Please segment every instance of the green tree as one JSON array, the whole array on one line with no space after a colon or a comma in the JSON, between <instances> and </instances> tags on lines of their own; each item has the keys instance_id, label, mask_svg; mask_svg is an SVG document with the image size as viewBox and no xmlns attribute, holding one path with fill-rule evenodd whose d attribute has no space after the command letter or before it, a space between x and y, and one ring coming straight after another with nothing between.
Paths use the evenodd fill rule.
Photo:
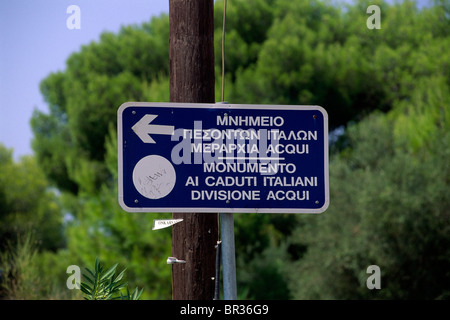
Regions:
<instances>
[{"instance_id":1,"label":"green tree","mask_svg":"<svg viewBox=\"0 0 450 320\"><path fill-rule=\"evenodd\" d=\"M398 121L403 125L408 121L415 124L417 114L412 113L407 120L381 114L372 115L348 130L349 147L332 158L330 169L331 200L333 204L321 217L301 217L303 222L293 234L290 240L307 248L303 258L293 263L288 269L292 293L296 298L357 299L381 298L386 299L436 299L449 298L450 278L447 271L450 266L449 252L450 236L448 222L450 216L448 196L450 168L448 161L450 150L450 131L447 124L434 123L436 130L428 132L427 143L418 148L410 135L396 136L394 123ZM365 282L367 278L366 268L374 263L381 268L382 290L367 290ZM423 138L420 128L426 129L426 121L415 129L416 136ZM450 110L448 103L443 113L448 114ZM432 109L432 105L428 105L428 110Z\"/></svg>"},{"instance_id":2,"label":"green tree","mask_svg":"<svg viewBox=\"0 0 450 320\"><path fill-rule=\"evenodd\" d=\"M73 54L68 58L66 70L51 74L41 82L40 89L49 107L49 114L35 110L31 123L34 135L33 149L45 173L60 190L76 194L83 188L90 188L93 193L110 175L104 164L106 152L105 143L111 128L116 128L117 107L125 101L141 101L150 96L161 97L168 88L162 88L158 83L167 83L168 71L168 17L164 15L138 27L123 27L117 35L106 32L101 35L100 41L83 46L79 52ZM89 179L89 185L83 185L84 180ZM156 90L163 93L152 92Z\"/></svg>"},{"instance_id":3,"label":"green tree","mask_svg":"<svg viewBox=\"0 0 450 320\"><path fill-rule=\"evenodd\" d=\"M31 232L34 236L34 239L39 243L41 248L54 251L64 246L64 242L62 224L63 219L61 206L57 198L57 194L51 190L46 178L42 171L36 162L34 157L28 156L23 157L16 163L12 157L12 150L6 148L0 144L0 250L5 249L5 245L9 243L13 244L20 238L25 239Z\"/></svg>"},{"instance_id":4,"label":"green tree","mask_svg":"<svg viewBox=\"0 0 450 320\"><path fill-rule=\"evenodd\" d=\"M434 6L419 10L413 1L391 4L381 1L358 0L354 4L340 5L318 0L234 0L227 7L226 65L226 100L233 103L300 104L322 105L329 113L330 135L336 134L335 128L344 128L345 133L333 147L330 165L331 203L327 213L316 216L270 215L236 215L236 229L239 289L245 298L448 298L448 241L448 201L445 196L448 186L449 78L449 15L446 1L438 0ZM124 101L168 101L168 16L163 15L139 26L124 27L118 34L103 33L98 42L92 42L70 56L64 71L51 74L41 82L41 91L49 106L49 113L35 111L32 121L36 159L47 177L61 192L59 198L69 219L66 229L68 251L61 251L61 257L75 259L81 265L86 265L99 255L108 265L117 262L127 265L133 285L146 288L143 298L170 298L170 270L164 263L170 252L170 232L150 232L153 217L170 217L166 214L125 214L117 204L117 155L116 110ZM216 75L220 76L223 1L217 1L215 9ZM370 291L365 287L366 269L369 264L378 264L382 271L383 291ZM381 30L371 30L366 27L367 7L371 4L380 5L382 12ZM0 188L0 200L10 197L9 190ZM277 279L274 289L268 277Z\"/></svg>"},{"instance_id":5,"label":"green tree","mask_svg":"<svg viewBox=\"0 0 450 320\"><path fill-rule=\"evenodd\" d=\"M67 298L69 294L65 294L54 286L55 274L48 271L60 265L54 261L48 264L44 261L48 257L53 256L66 245L63 227L63 211L58 194L50 185L47 179L33 156L25 156L16 161L12 157L12 150L7 148L0 144L0 282L0 298L5 299L18 299Z\"/></svg>"}]
</instances>

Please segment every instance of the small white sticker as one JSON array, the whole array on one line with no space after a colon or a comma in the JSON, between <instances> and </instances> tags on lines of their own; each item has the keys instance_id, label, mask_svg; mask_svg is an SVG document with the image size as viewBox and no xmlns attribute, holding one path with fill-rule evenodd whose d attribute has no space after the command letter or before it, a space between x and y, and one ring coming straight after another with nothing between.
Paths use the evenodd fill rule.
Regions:
<instances>
[{"instance_id":1,"label":"small white sticker","mask_svg":"<svg viewBox=\"0 0 450 320\"><path fill-rule=\"evenodd\" d=\"M154 220L152 230L156 230L166 228L172 226L177 223L183 221L183 219L167 219L165 220Z\"/></svg>"},{"instance_id":2,"label":"small white sticker","mask_svg":"<svg viewBox=\"0 0 450 320\"><path fill-rule=\"evenodd\" d=\"M151 155L143 158L137 163L133 171L133 183L138 192L143 196L149 199L159 199L168 195L172 190L175 185L176 177L176 173L172 164L164 157L157 155Z\"/></svg>"}]
</instances>

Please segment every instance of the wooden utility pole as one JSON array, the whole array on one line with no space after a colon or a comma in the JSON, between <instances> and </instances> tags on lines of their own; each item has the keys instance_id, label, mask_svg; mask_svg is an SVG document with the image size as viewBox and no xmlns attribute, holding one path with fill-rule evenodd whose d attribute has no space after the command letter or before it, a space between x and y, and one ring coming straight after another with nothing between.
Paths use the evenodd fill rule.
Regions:
<instances>
[{"instance_id":1,"label":"wooden utility pole","mask_svg":"<svg viewBox=\"0 0 450 320\"><path fill-rule=\"evenodd\" d=\"M170 32L169 38L170 82L170 102L198 103L215 103L214 66L214 21L213 0L169 0L169 10ZM218 238L218 231L217 214L205 213L173 213L173 219L184 219L181 223L174 225L172 232L172 256L187 262L183 264L172 264L172 299L177 300L212 300L214 296L214 284L216 252L215 248Z\"/></svg>"}]
</instances>

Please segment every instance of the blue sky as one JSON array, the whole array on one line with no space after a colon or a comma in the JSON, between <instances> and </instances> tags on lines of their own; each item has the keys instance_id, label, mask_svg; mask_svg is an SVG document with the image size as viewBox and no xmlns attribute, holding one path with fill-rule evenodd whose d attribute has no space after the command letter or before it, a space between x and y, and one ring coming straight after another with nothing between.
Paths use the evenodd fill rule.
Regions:
<instances>
[{"instance_id":1,"label":"blue sky","mask_svg":"<svg viewBox=\"0 0 450 320\"><path fill-rule=\"evenodd\" d=\"M11 0L0 0L0 142L9 148L14 148L14 159L27 154L32 154L31 144L32 134L29 122L34 109L46 111L48 108L39 91L39 82L52 72L65 69L65 62L71 53L79 51L81 46L97 40L103 31L117 32L122 25L137 24L147 21L153 16L169 12L169 0ZM81 12L81 30L71 30L67 28L66 21L71 15L66 12L68 7L73 4L77 5ZM425 3L429 0L417 0L419 4Z\"/></svg>"},{"instance_id":2,"label":"blue sky","mask_svg":"<svg viewBox=\"0 0 450 320\"><path fill-rule=\"evenodd\" d=\"M49 73L65 69L65 62L71 53L79 51L81 46L97 40L103 31L119 32L121 25L138 24L147 21L153 16L169 11L169 0L163 0L4 0L0 0L0 142L9 148L13 148L16 159L25 154L32 154L31 144L32 134L29 122L34 108L45 111L49 110L39 91L39 84ZM71 15L66 12L68 7L73 4L77 5L80 9L81 30L69 30L66 25L66 21Z\"/></svg>"}]
</instances>

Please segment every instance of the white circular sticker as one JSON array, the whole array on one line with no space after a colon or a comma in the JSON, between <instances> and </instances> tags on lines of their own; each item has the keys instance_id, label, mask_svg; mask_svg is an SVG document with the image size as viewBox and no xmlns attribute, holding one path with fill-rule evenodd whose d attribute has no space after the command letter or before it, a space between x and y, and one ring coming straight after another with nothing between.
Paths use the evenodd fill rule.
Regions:
<instances>
[{"instance_id":1,"label":"white circular sticker","mask_svg":"<svg viewBox=\"0 0 450 320\"><path fill-rule=\"evenodd\" d=\"M175 184L176 178L175 170L172 164L164 157L156 155L151 155L143 158L137 163L133 171L133 182L135 187L142 196L151 199L159 199L168 195L172 190Z\"/></svg>"}]
</instances>

